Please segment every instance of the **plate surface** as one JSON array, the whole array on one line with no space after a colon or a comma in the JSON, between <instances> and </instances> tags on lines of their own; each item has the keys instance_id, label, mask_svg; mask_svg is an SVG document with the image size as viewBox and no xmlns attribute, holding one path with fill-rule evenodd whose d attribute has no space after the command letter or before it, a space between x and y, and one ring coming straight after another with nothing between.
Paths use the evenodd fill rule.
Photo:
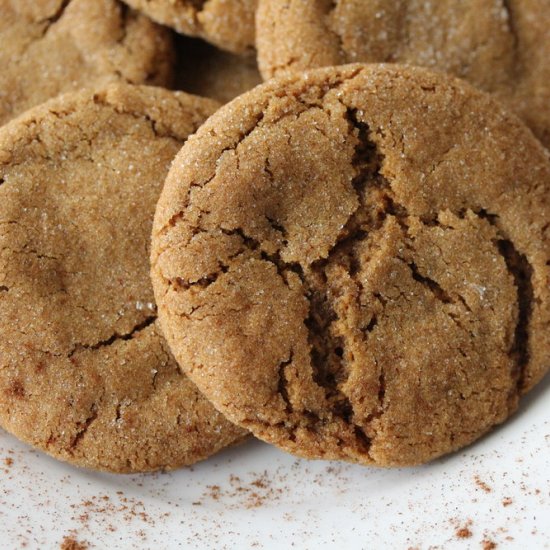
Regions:
<instances>
[{"instance_id":1,"label":"plate surface","mask_svg":"<svg viewBox=\"0 0 550 550\"><path fill-rule=\"evenodd\" d=\"M392 470L373 469L348 464L299 460L260 442L251 440L196 466L172 473L134 476L117 476L76 469L31 449L0 430L0 548L71 548L70 542L78 542L90 548L267 548L423 549L516 548L529 549L550 548L550 376L524 400L519 412L507 423L466 450L419 468Z\"/></svg>"}]
</instances>

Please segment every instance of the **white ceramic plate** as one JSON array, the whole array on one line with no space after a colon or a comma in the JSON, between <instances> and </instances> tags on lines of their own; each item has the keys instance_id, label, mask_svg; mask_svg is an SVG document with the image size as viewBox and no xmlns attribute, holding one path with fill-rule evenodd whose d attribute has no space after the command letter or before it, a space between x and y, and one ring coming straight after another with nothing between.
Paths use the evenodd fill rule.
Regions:
<instances>
[{"instance_id":1,"label":"white ceramic plate","mask_svg":"<svg viewBox=\"0 0 550 550\"><path fill-rule=\"evenodd\" d=\"M415 549L520 548L528 550L550 547L550 413L547 401L550 397L550 377L524 400L520 410L509 422L464 451L417 469L382 470L345 464L298 460L256 440L226 451L204 463L174 473L139 476L114 476L76 469L36 452L0 430L0 548L59 548L73 541L95 548L262 548Z\"/></svg>"}]
</instances>

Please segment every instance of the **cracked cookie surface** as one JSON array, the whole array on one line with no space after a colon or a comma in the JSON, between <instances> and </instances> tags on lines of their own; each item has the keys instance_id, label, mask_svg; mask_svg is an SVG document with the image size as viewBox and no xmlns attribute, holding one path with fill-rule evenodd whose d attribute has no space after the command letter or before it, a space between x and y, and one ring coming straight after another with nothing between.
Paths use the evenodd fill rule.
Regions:
<instances>
[{"instance_id":1,"label":"cracked cookie surface","mask_svg":"<svg viewBox=\"0 0 550 550\"><path fill-rule=\"evenodd\" d=\"M0 425L21 439L61 459L82 466L120 472L169 469L201 460L246 434L218 413L178 368L156 324L157 313L149 277L148 249L155 205L170 163L185 141L218 106L215 102L157 88L114 85L93 91L68 94L32 110L0 129Z\"/></svg>"},{"instance_id":2,"label":"cracked cookie surface","mask_svg":"<svg viewBox=\"0 0 550 550\"><path fill-rule=\"evenodd\" d=\"M170 27L183 34L200 37L223 49L237 53L253 49L255 40L255 12L257 0L123 0L128 4L141 11L159 23Z\"/></svg>"},{"instance_id":3,"label":"cracked cookie surface","mask_svg":"<svg viewBox=\"0 0 550 550\"><path fill-rule=\"evenodd\" d=\"M171 81L173 51L169 32L116 0L48 0L37 2L29 0L0 0L0 93L0 125L28 109L44 102L64 92L75 91L87 86L94 86L117 82L136 84L169 85Z\"/></svg>"},{"instance_id":4,"label":"cracked cookie surface","mask_svg":"<svg viewBox=\"0 0 550 550\"><path fill-rule=\"evenodd\" d=\"M550 0L439 0L435 2L420 0L398 0L390 2L383 0L260 0L257 18L257 44L260 69L266 79L289 70L303 71L311 68L357 62L393 62L420 66L449 73L464 79L480 89L494 94L516 112L546 146L550 148Z\"/></svg>"},{"instance_id":5,"label":"cracked cookie surface","mask_svg":"<svg viewBox=\"0 0 550 550\"><path fill-rule=\"evenodd\" d=\"M515 411L519 397L541 379L550 366L550 162L546 151L523 124L491 98L460 81L422 69L393 65L351 65L338 68L322 69L266 83L223 107L189 140L174 161L158 204L153 227L152 276L163 332L182 368L221 411L257 436L300 456L389 465L418 464L469 444Z\"/></svg>"}]
</instances>

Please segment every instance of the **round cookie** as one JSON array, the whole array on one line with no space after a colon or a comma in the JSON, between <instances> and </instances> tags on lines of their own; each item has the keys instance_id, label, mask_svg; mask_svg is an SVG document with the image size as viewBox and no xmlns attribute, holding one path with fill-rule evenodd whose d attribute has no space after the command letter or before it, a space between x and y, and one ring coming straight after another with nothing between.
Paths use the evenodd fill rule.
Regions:
<instances>
[{"instance_id":1,"label":"round cookie","mask_svg":"<svg viewBox=\"0 0 550 550\"><path fill-rule=\"evenodd\" d=\"M199 39L193 39L185 37L179 37L177 47L179 60L175 72L176 88L197 95L214 99L222 103L226 103L262 82L254 55L239 55L221 50Z\"/></svg>"},{"instance_id":2,"label":"round cookie","mask_svg":"<svg viewBox=\"0 0 550 550\"><path fill-rule=\"evenodd\" d=\"M546 146L550 148L550 0L441 0L434 2L419 0L401 0L389 2L382 0L327 1L323 0L260 0L257 17L257 44L260 69L266 79L288 70L299 70L356 62L395 62L421 66L450 73L467 80L478 88L494 94L521 117Z\"/></svg>"},{"instance_id":3,"label":"round cookie","mask_svg":"<svg viewBox=\"0 0 550 550\"><path fill-rule=\"evenodd\" d=\"M186 139L218 107L215 102L157 88L112 85L104 89L67 94L35 108L0 129L0 425L23 440L56 457L81 466L118 472L130 472L169 469L201 460L246 435L217 412L179 370L157 326L154 299L149 277L148 251L154 208L171 161Z\"/></svg>"},{"instance_id":4,"label":"round cookie","mask_svg":"<svg viewBox=\"0 0 550 550\"><path fill-rule=\"evenodd\" d=\"M159 23L166 25L183 34L200 37L223 49L237 53L241 53L254 47L256 0L210 0L206 1L186 0L123 0L129 5L141 11Z\"/></svg>"},{"instance_id":5,"label":"round cookie","mask_svg":"<svg viewBox=\"0 0 550 550\"><path fill-rule=\"evenodd\" d=\"M459 80L423 69L389 64L334 66L267 82L223 107L190 138L174 161L158 204L153 227L152 274L162 330L179 364L220 411L261 438L297 455L389 466L418 464L469 444L515 411L519 397L543 377L550 365L550 160L547 152L515 116L507 114L496 100Z\"/></svg>"},{"instance_id":6,"label":"round cookie","mask_svg":"<svg viewBox=\"0 0 550 550\"><path fill-rule=\"evenodd\" d=\"M0 0L0 80L0 125L26 110L62 93L77 90L86 86L103 85L113 82L164 85L171 84L173 54L170 32L115 0L49 0L38 2L27 0Z\"/></svg>"}]
</instances>

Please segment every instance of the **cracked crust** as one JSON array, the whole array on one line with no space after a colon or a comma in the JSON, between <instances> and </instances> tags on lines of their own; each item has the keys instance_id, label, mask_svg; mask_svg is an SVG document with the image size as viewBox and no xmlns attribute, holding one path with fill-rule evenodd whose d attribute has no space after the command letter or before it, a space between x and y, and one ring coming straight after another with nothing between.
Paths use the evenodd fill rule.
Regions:
<instances>
[{"instance_id":1,"label":"cracked crust","mask_svg":"<svg viewBox=\"0 0 550 550\"><path fill-rule=\"evenodd\" d=\"M441 0L434 2L419 0L346 0L260 0L257 15L257 45L260 70L266 79L290 70L300 71L318 67L356 62L393 62L420 66L449 73L462 78L484 91L493 93L519 115L546 147L550 147L550 0Z\"/></svg>"},{"instance_id":2,"label":"cracked crust","mask_svg":"<svg viewBox=\"0 0 550 550\"><path fill-rule=\"evenodd\" d=\"M152 276L162 329L180 365L222 412L257 436L301 456L391 466L421 463L469 444L515 411L519 396L538 382L550 367L550 162L547 152L518 119L504 111L492 98L457 80L421 69L392 65L351 65L339 68L322 69L266 83L222 108L189 140L174 161L157 208L153 229Z\"/></svg>"},{"instance_id":3,"label":"cracked crust","mask_svg":"<svg viewBox=\"0 0 550 550\"><path fill-rule=\"evenodd\" d=\"M0 80L0 125L28 109L62 93L117 82L166 86L171 83L173 54L170 33L116 0L48 0L37 2L26 0L0 0Z\"/></svg>"},{"instance_id":4,"label":"cracked crust","mask_svg":"<svg viewBox=\"0 0 550 550\"><path fill-rule=\"evenodd\" d=\"M223 49L236 53L241 53L253 50L255 39L255 12L257 0L123 0L129 5L141 11L159 23L169 26L178 32L186 35L199 37Z\"/></svg>"},{"instance_id":5,"label":"cracked crust","mask_svg":"<svg viewBox=\"0 0 550 550\"><path fill-rule=\"evenodd\" d=\"M117 472L132 472L174 468L203 459L244 436L245 432L226 421L181 373L159 331L147 258L154 207L171 161L186 140L219 105L212 101L155 88L115 85L95 91L68 94L26 113L0 129L0 424L15 435L54 456L78 465Z\"/></svg>"}]
</instances>

